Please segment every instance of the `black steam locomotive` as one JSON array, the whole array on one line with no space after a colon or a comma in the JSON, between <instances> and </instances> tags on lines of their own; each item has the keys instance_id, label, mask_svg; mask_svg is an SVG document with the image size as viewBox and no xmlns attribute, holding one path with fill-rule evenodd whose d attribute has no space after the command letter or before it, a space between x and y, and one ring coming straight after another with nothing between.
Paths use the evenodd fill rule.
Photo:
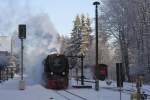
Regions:
<instances>
[{"instance_id":1,"label":"black steam locomotive","mask_svg":"<svg viewBox=\"0 0 150 100\"><path fill-rule=\"evenodd\" d=\"M44 83L46 84L44 84L46 88L53 89L64 89L68 87L68 81L69 67L68 60L66 56L65 55L51 54L52 55L48 55L46 59L44 61Z\"/></svg>"}]
</instances>

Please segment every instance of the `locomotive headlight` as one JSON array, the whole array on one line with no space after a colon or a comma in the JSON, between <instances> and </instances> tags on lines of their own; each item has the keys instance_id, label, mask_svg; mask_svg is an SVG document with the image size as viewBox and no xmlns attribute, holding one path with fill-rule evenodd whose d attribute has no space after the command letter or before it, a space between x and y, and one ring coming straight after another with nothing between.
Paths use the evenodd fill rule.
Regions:
<instances>
[{"instance_id":1,"label":"locomotive headlight","mask_svg":"<svg viewBox=\"0 0 150 100\"><path fill-rule=\"evenodd\" d=\"M50 71L50 75L53 75L55 73L51 72Z\"/></svg>"},{"instance_id":2,"label":"locomotive headlight","mask_svg":"<svg viewBox=\"0 0 150 100\"><path fill-rule=\"evenodd\" d=\"M67 73L63 72L62 71L62 75L65 75Z\"/></svg>"}]
</instances>

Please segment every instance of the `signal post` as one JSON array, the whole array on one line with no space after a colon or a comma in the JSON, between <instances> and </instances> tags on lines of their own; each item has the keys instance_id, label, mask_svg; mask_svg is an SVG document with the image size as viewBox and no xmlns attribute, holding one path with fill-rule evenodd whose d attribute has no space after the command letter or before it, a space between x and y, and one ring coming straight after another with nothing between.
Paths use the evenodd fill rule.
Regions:
<instances>
[{"instance_id":1,"label":"signal post","mask_svg":"<svg viewBox=\"0 0 150 100\"><path fill-rule=\"evenodd\" d=\"M19 83L19 88L20 90L24 90L25 88L25 81L23 75L23 48L24 50L23 43L23 39L27 38L26 37L26 25L24 24L20 24L22 25L19 25L18 29L19 35L18 36L21 41L21 68L20 66L21 70L20 68L21 72L21 79Z\"/></svg>"}]
</instances>

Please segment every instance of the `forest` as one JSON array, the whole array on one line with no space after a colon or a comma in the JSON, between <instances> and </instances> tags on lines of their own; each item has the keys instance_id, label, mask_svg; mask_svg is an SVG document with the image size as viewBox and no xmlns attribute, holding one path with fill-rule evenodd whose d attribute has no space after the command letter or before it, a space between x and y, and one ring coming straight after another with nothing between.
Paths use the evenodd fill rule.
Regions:
<instances>
[{"instance_id":1,"label":"forest","mask_svg":"<svg viewBox=\"0 0 150 100\"><path fill-rule=\"evenodd\" d=\"M149 52L150 47L149 42L150 44L150 0L102 0L98 10L99 10L98 24L99 24L98 30L99 38L99 53L98 55L99 59L99 63L107 64L109 67L109 77L107 78L114 79L115 79L115 69L116 63L123 63L126 81L132 81L132 77L133 78L138 75L143 75L144 77L145 82L149 82L150 80L149 78L150 74L150 50ZM81 55L81 54L85 56L84 62L84 66L87 67L91 66L95 64L95 28L93 28L94 18L89 18L89 16L85 14L79 14L81 15L77 15L73 21L73 28L71 33L70 31L70 35L69 37L61 36L58 37L60 42L62 43L61 52L66 54L67 55ZM71 59L72 65L75 65L71 67L76 67L79 65L78 60L79 59L75 58Z\"/></svg>"}]
</instances>

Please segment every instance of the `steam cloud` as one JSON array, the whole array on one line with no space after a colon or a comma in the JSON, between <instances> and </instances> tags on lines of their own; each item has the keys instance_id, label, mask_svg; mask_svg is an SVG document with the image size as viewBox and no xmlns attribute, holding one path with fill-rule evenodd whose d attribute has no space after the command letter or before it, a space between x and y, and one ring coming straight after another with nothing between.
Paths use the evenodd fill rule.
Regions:
<instances>
[{"instance_id":1,"label":"steam cloud","mask_svg":"<svg viewBox=\"0 0 150 100\"><path fill-rule=\"evenodd\" d=\"M28 78L28 83L32 84L36 83L40 83L42 78L43 68L43 61L47 56L47 55L51 53L52 49L56 48L55 49L59 52L60 44L58 41L58 36L59 36L53 25L50 20L48 16L49 15L43 14L40 15L31 17L31 18L26 21L27 29L27 33L26 37L27 37L24 41L24 60L25 72ZM14 36L14 44L16 45L14 49L15 54L19 54L20 56L20 40L16 37L18 36Z\"/></svg>"},{"instance_id":2,"label":"steam cloud","mask_svg":"<svg viewBox=\"0 0 150 100\"><path fill-rule=\"evenodd\" d=\"M26 44L25 57L25 66L27 74L33 79L30 80L34 80L34 84L35 83L41 82L40 81L42 77L42 71L43 65L42 63L44 59L45 59L47 55L51 53L51 49L56 48L58 52L60 47L60 46L57 39L58 39L58 35L51 22L50 21L48 16L46 15L41 15L30 18L27 22L27 30L28 28L27 35L27 39L25 43Z\"/></svg>"},{"instance_id":3,"label":"steam cloud","mask_svg":"<svg viewBox=\"0 0 150 100\"><path fill-rule=\"evenodd\" d=\"M50 54L51 49L56 48L58 52L59 50L60 45L58 41L57 42L58 36L58 34L50 20L48 15L38 12L38 14L31 10L34 10L32 9L31 9L29 4L27 3L30 1L26 0L1 0L0 7L0 31L0 35L8 36L12 36L13 46L13 53L16 54L20 56L20 41L17 34L18 34L17 30L18 28L18 24L26 24L27 26L27 37L24 41L24 61L25 73L27 74L29 83L38 83L41 81L42 75L42 69L43 67L42 62L46 57L49 53Z\"/></svg>"}]
</instances>

